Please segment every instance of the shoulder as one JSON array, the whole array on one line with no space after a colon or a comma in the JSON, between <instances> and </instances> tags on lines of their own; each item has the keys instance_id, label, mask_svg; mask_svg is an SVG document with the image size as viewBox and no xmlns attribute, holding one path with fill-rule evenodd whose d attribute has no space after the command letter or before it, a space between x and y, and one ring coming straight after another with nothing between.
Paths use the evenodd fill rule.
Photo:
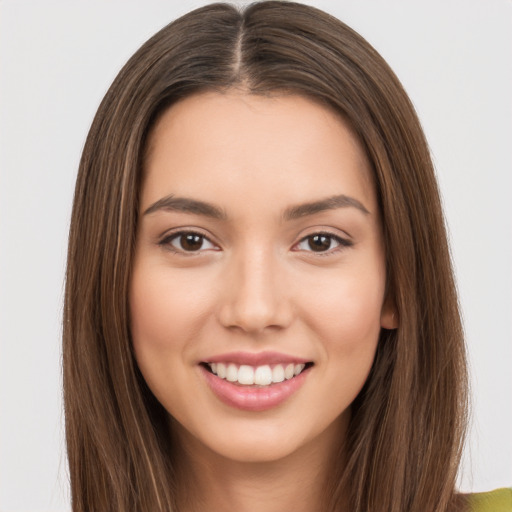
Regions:
<instances>
[{"instance_id":1,"label":"shoulder","mask_svg":"<svg viewBox=\"0 0 512 512\"><path fill-rule=\"evenodd\" d=\"M512 488L502 488L489 492L475 493L467 496L470 512L512 512Z\"/></svg>"}]
</instances>

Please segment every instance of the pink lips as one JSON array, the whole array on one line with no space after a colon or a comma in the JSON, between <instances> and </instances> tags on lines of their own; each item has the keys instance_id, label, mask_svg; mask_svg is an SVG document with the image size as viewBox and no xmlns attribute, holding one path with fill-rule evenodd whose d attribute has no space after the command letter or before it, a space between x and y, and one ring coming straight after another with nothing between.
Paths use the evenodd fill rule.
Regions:
<instances>
[{"instance_id":1,"label":"pink lips","mask_svg":"<svg viewBox=\"0 0 512 512\"><path fill-rule=\"evenodd\" d=\"M288 380L263 387L253 386L243 386L220 378L200 364L200 369L208 385L213 392L223 403L238 409L255 412L268 410L281 404L294 394L304 383L309 373L310 368L306 368L298 375ZM250 353L244 352L234 352L209 358L204 362L213 363L226 362L254 366L291 363L298 364L310 362L308 360L274 352Z\"/></svg>"},{"instance_id":2,"label":"pink lips","mask_svg":"<svg viewBox=\"0 0 512 512\"><path fill-rule=\"evenodd\" d=\"M211 357L204 361L209 363L230 362L241 365L244 364L254 366L277 364L287 364L292 363L297 364L310 362L309 360L275 352L262 352L258 353L240 352L233 352Z\"/></svg>"}]
</instances>

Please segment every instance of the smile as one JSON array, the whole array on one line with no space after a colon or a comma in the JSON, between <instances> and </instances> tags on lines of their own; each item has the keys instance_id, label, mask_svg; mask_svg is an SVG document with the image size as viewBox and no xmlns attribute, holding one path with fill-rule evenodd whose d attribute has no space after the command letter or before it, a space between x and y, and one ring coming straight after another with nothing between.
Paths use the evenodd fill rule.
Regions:
<instances>
[{"instance_id":1,"label":"smile","mask_svg":"<svg viewBox=\"0 0 512 512\"><path fill-rule=\"evenodd\" d=\"M216 363L207 363L207 366L214 375L233 383L244 386L268 386L279 383L297 376L306 368L307 363L296 363L265 365L255 367L250 365L239 365L232 363L225 363L220 362Z\"/></svg>"},{"instance_id":2,"label":"smile","mask_svg":"<svg viewBox=\"0 0 512 512\"><path fill-rule=\"evenodd\" d=\"M314 364L313 362L287 355L274 353L249 354L245 353L234 353L227 355L214 357L199 364L203 376L209 388L218 399L228 406L247 411L254 412L269 410L282 404L292 397L304 384Z\"/></svg>"}]
</instances>

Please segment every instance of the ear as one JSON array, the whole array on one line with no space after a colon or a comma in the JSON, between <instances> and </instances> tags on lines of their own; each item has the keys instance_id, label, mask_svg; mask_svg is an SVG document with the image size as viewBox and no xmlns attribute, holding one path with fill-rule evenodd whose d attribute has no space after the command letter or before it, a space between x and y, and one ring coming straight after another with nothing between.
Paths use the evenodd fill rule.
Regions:
<instances>
[{"instance_id":1,"label":"ear","mask_svg":"<svg viewBox=\"0 0 512 512\"><path fill-rule=\"evenodd\" d=\"M399 323L398 319L398 315L394 301L389 294L385 300L382 307L380 321L381 327L386 329L391 330L398 328Z\"/></svg>"}]
</instances>

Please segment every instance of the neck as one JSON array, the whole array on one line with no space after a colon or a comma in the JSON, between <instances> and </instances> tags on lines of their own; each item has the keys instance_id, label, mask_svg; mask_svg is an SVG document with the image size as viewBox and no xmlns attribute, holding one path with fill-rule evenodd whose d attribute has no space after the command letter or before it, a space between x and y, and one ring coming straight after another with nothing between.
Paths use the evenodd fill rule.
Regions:
<instances>
[{"instance_id":1,"label":"neck","mask_svg":"<svg viewBox=\"0 0 512 512\"><path fill-rule=\"evenodd\" d=\"M278 460L255 462L247 462L228 459L204 446L196 439L186 433L179 432L180 446L177 458L179 479L178 510L182 512L197 512L207 510L222 512L236 510L240 512L281 512L286 509L296 512L310 512L318 510L328 510L330 497L325 495L334 472L340 463L341 449L340 433L345 431L346 421L341 418L333 424L318 438L285 457Z\"/></svg>"}]
</instances>

